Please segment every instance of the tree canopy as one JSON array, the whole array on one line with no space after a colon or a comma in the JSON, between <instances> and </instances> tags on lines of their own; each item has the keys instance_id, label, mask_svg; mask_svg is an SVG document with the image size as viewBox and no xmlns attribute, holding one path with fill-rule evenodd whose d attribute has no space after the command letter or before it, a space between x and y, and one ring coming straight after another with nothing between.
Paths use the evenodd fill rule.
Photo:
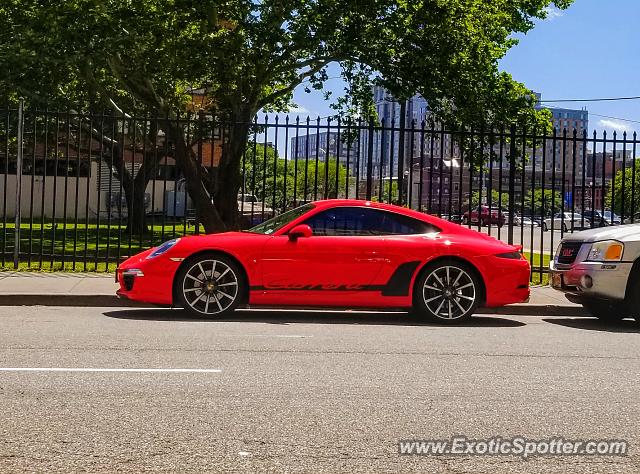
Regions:
<instances>
[{"instance_id":1,"label":"tree canopy","mask_svg":"<svg viewBox=\"0 0 640 474\"><path fill-rule=\"evenodd\" d=\"M548 6L568 7L572 0L415 0L372 0L364 4L356 0L132 0L125 2L118 0L4 0L0 8L0 98L26 97L32 104L53 107L69 106L91 110L109 109L125 115L140 111L171 119L188 110L222 117L234 124L215 175L200 174L186 144L179 142L180 126L170 119L158 127L176 142L177 161L183 169L191 196L211 219L203 223L209 232L237 225L236 193L240 185L240 162L248 139L251 120L259 110L286 111L292 104L293 90L302 84L322 91L329 64L338 64L347 83L347 95L333 100L340 113L367 116L371 111L371 84L383 85L398 99L422 93L435 117L457 123L528 123L548 120L545 114L534 109L535 98L526 87L498 68L498 61L517 41L513 34L529 32L537 18L545 18Z\"/></svg>"},{"instance_id":2,"label":"tree canopy","mask_svg":"<svg viewBox=\"0 0 640 474\"><path fill-rule=\"evenodd\" d=\"M608 187L605 202L606 206L623 217L627 217L632 215L640 210L640 160L635 160L635 166L628 162L626 169L617 171L613 180Z\"/></svg>"}]
</instances>

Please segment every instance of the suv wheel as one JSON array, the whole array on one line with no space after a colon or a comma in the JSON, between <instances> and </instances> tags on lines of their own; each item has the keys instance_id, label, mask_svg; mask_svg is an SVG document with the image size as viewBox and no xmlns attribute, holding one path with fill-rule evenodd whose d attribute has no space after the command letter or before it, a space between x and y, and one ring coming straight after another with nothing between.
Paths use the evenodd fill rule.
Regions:
<instances>
[{"instance_id":1,"label":"suv wheel","mask_svg":"<svg viewBox=\"0 0 640 474\"><path fill-rule=\"evenodd\" d=\"M588 301L583 303L584 308L595 317L601 320L610 322L619 321L629 316L626 304L622 302L615 302L603 300L595 300L593 301Z\"/></svg>"}]
</instances>

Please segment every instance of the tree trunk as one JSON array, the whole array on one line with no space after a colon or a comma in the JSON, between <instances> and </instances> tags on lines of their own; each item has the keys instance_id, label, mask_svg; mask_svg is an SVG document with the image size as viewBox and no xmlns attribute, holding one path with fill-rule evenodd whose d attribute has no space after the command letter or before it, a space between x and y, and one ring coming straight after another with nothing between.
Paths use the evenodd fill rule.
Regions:
<instances>
[{"instance_id":1,"label":"tree trunk","mask_svg":"<svg viewBox=\"0 0 640 474\"><path fill-rule=\"evenodd\" d=\"M166 128L175 145L174 157L185 178L188 193L195 205L198 219L204 227L206 233L214 233L241 229L241 217L238 212L237 195L241 185L240 166L242 158L246 145L251 124L249 113L241 116L231 120L224 133L225 141L222 146L222 154L218 166L212 170L204 168L198 162L194 152L186 143L184 131L178 124L171 122L166 123Z\"/></svg>"},{"instance_id":2,"label":"tree trunk","mask_svg":"<svg viewBox=\"0 0 640 474\"><path fill-rule=\"evenodd\" d=\"M203 171L200 165L197 161L192 149L187 145L183 128L170 120L166 125L166 130L167 134L172 140L174 144L174 158L178 167L182 172L184 176L188 193L196 207L196 211L199 223L203 225L206 233L224 232L227 228L214 205L213 200L209 191L205 186L203 180Z\"/></svg>"},{"instance_id":3,"label":"tree trunk","mask_svg":"<svg viewBox=\"0 0 640 474\"><path fill-rule=\"evenodd\" d=\"M237 230L241 229L241 217L238 211L237 195L241 185L241 163L248 139L250 124L250 120L244 117L239 120L233 120L227 131L228 140L223 145L223 153L215 176L216 190L214 199L215 205L222 219L229 229Z\"/></svg>"},{"instance_id":4,"label":"tree trunk","mask_svg":"<svg viewBox=\"0 0 640 474\"><path fill-rule=\"evenodd\" d=\"M140 171L134 180L130 176L127 184L123 183L127 204L128 215L127 224L127 231L129 231L134 235L147 235L150 231L146 223L146 217L145 196L146 186L149 180L137 179L141 176Z\"/></svg>"},{"instance_id":5,"label":"tree trunk","mask_svg":"<svg viewBox=\"0 0 640 474\"><path fill-rule=\"evenodd\" d=\"M116 171L116 176L120 182L125 195L127 211L127 229L134 235L145 235L150 233L145 221L146 216L145 197L146 188L154 173L161 156L153 150L148 150L143 159L143 163L135 178L127 168L123 160L122 150L125 143L119 143L99 131L81 124L94 139L102 141L105 150L111 148L111 153L104 153L103 158L109 167ZM157 127L150 133L154 143L157 132Z\"/></svg>"}]
</instances>

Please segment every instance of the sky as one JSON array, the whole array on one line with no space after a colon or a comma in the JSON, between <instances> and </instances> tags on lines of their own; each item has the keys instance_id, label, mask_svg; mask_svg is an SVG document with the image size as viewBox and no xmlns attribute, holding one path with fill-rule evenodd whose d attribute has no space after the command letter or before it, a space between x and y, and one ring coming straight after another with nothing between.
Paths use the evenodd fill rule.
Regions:
<instances>
[{"instance_id":1,"label":"sky","mask_svg":"<svg viewBox=\"0 0 640 474\"><path fill-rule=\"evenodd\" d=\"M548 18L537 23L536 27L527 34L519 36L520 43L510 50L500 64L500 68L512 74L514 78L533 90L542 94L542 100L640 96L640 0L575 0L574 4L564 11L551 7ZM549 104L561 107L579 109L585 106L589 112L589 131L626 132L640 131L640 100L629 101L574 103L570 102ZM328 103L317 91L307 95L301 86L293 94L297 107L291 110L293 118L297 113L302 117L324 117L332 113ZM344 85L338 77L328 82L326 88L340 95ZM329 77L338 76L338 68L330 68ZM632 121L625 121L610 117L624 118Z\"/></svg>"}]
</instances>

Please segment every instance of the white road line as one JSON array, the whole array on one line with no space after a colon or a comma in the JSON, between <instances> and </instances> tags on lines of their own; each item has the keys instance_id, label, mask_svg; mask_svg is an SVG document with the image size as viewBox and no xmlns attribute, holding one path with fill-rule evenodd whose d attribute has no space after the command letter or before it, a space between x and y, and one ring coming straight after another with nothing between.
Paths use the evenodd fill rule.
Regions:
<instances>
[{"instance_id":1,"label":"white road line","mask_svg":"<svg viewBox=\"0 0 640 474\"><path fill-rule=\"evenodd\" d=\"M134 373L220 373L222 369L206 369L184 368L177 368L173 369L169 368L76 368L54 367L0 367L0 372L99 372Z\"/></svg>"},{"instance_id":2,"label":"white road line","mask_svg":"<svg viewBox=\"0 0 640 474\"><path fill-rule=\"evenodd\" d=\"M220 336L233 337L263 337L268 338L266 337L281 338L312 338L312 335L282 335L272 334L274 335L268 334L220 334Z\"/></svg>"}]
</instances>

